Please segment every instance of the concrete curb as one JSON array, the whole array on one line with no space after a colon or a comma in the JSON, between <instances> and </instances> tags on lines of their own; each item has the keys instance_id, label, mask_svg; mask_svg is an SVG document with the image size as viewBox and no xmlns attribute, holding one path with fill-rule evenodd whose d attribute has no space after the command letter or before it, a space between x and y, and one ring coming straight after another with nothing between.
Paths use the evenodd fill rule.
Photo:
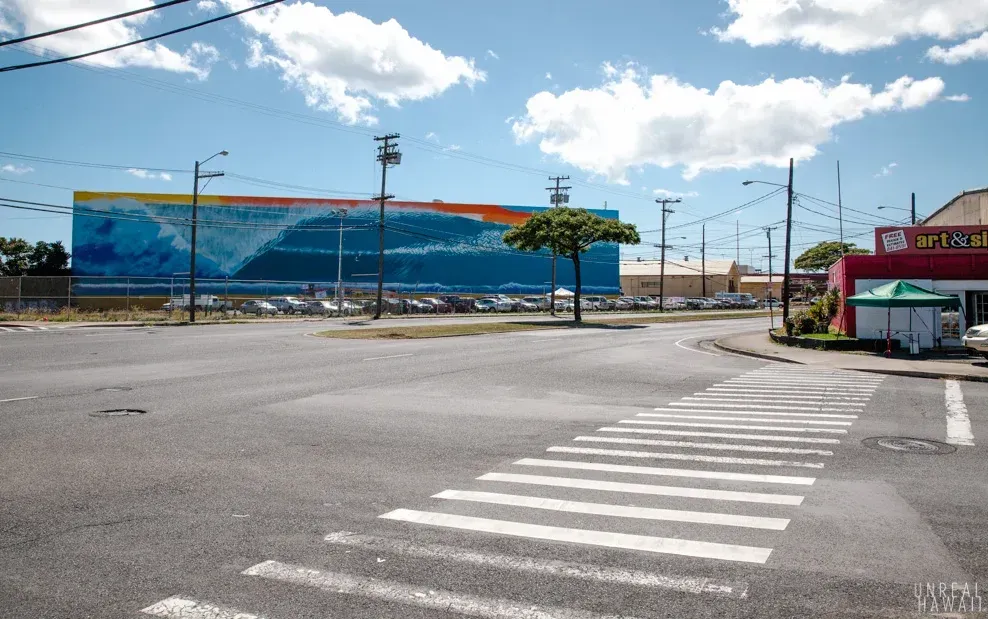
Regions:
<instances>
[{"instance_id":1,"label":"concrete curb","mask_svg":"<svg viewBox=\"0 0 988 619\"><path fill-rule=\"evenodd\" d=\"M885 375L930 379L938 379L988 383L988 375L983 376L977 375L957 375L946 372L934 372L911 370L898 370L871 368L850 368L835 366L826 366L835 369L850 371L857 371ZM714 341L714 346L722 351L749 357L773 361L801 365L807 365L798 361L779 356L774 356L732 346L723 343L723 339Z\"/></svg>"},{"instance_id":2,"label":"concrete curb","mask_svg":"<svg viewBox=\"0 0 988 619\"><path fill-rule=\"evenodd\" d=\"M759 353L745 349L733 347L723 343L723 338L714 341L713 343L716 348L726 352L749 357L786 363L801 365L806 365L799 362L783 357Z\"/></svg>"}]
</instances>

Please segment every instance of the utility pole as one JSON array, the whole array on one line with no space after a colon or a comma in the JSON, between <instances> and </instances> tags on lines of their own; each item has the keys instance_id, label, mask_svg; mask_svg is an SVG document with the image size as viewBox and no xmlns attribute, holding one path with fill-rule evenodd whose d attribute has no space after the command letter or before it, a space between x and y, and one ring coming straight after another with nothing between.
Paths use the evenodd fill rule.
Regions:
<instances>
[{"instance_id":1,"label":"utility pole","mask_svg":"<svg viewBox=\"0 0 988 619\"><path fill-rule=\"evenodd\" d=\"M661 212L661 250L660 273L660 295L659 308L660 312L664 312L664 274L666 243L666 220L668 215L674 213L674 210L667 208L668 204L681 202L681 198L671 199L664 198L662 199L656 199L655 202L662 205Z\"/></svg>"},{"instance_id":2,"label":"utility pole","mask_svg":"<svg viewBox=\"0 0 988 619\"><path fill-rule=\"evenodd\" d=\"M838 209L840 233L840 251L842 258L844 255L844 240L843 231L842 208L841 183L839 159L837 162L837 173L838 195Z\"/></svg>"},{"instance_id":3,"label":"utility pole","mask_svg":"<svg viewBox=\"0 0 988 619\"><path fill-rule=\"evenodd\" d=\"M772 257L771 234L772 228L768 226L765 230L767 235L768 241L768 292L767 298L769 299L770 319L771 329L774 330L774 312L772 300L774 292L772 278Z\"/></svg>"},{"instance_id":4,"label":"utility pole","mask_svg":"<svg viewBox=\"0 0 988 619\"><path fill-rule=\"evenodd\" d=\"M200 173L200 162L196 160L194 170L194 189L192 197L190 264L190 287L189 320L191 324L195 322L195 285L197 229L197 209L199 190L199 180L203 178L223 177L224 172L216 172ZM227 156L227 151L222 151L209 159L219 155Z\"/></svg>"},{"instance_id":5,"label":"utility pole","mask_svg":"<svg viewBox=\"0 0 988 619\"><path fill-rule=\"evenodd\" d=\"M790 296L790 262L792 219L793 191L793 174L794 160L790 157L787 193L788 197L787 202L786 235L784 272L782 298L783 308L783 324L784 326L789 316Z\"/></svg>"},{"instance_id":6,"label":"utility pole","mask_svg":"<svg viewBox=\"0 0 988 619\"><path fill-rule=\"evenodd\" d=\"M374 319L381 318L383 300L384 264L385 238L385 204L388 199L392 199L395 197L386 193L386 172L389 165L399 165L401 161L401 155L396 144L391 141L401 138L399 134L389 134L382 137L375 136L373 140L384 143L378 149L377 161L381 162L382 170L381 194L374 198L380 200L378 275L377 300Z\"/></svg>"},{"instance_id":7,"label":"utility pole","mask_svg":"<svg viewBox=\"0 0 988 619\"><path fill-rule=\"evenodd\" d=\"M914 191L911 195L911 223L915 226L917 222L916 219L916 195Z\"/></svg>"},{"instance_id":8,"label":"utility pole","mask_svg":"<svg viewBox=\"0 0 988 619\"><path fill-rule=\"evenodd\" d=\"M339 243L338 252L338 270L337 293L337 306L341 318L343 315L342 271L343 241L343 229L344 217L348 216L348 211L345 209L339 209L338 214L340 218Z\"/></svg>"},{"instance_id":9,"label":"utility pole","mask_svg":"<svg viewBox=\"0 0 988 619\"><path fill-rule=\"evenodd\" d=\"M701 263L702 297L706 299L706 285L705 262L705 224L703 224L702 229L701 252Z\"/></svg>"},{"instance_id":10,"label":"utility pole","mask_svg":"<svg viewBox=\"0 0 988 619\"><path fill-rule=\"evenodd\" d=\"M739 220L736 220L736 264L740 267L740 260L739 229Z\"/></svg>"},{"instance_id":11,"label":"utility pole","mask_svg":"<svg viewBox=\"0 0 988 619\"><path fill-rule=\"evenodd\" d=\"M546 188L550 193L550 202L554 208L569 202L569 196L566 192L572 187L568 186L564 187L560 186L561 181L569 180L570 176L558 176L556 177L549 177L549 180L555 181L555 187ZM555 307L556 275L557 254L554 251L552 255L551 274L550 311L552 316L555 316Z\"/></svg>"}]
</instances>

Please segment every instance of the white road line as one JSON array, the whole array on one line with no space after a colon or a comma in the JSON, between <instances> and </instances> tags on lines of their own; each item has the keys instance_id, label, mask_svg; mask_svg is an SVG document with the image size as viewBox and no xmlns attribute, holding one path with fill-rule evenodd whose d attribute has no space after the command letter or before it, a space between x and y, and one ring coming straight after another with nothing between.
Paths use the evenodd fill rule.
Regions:
<instances>
[{"instance_id":1,"label":"white road line","mask_svg":"<svg viewBox=\"0 0 988 619\"><path fill-rule=\"evenodd\" d=\"M953 380L945 380L945 399L947 411L946 417L947 423L947 435L946 442L955 445L974 446L974 438L971 424L966 406L963 399L963 395L959 381Z\"/></svg>"},{"instance_id":2,"label":"white road line","mask_svg":"<svg viewBox=\"0 0 988 619\"><path fill-rule=\"evenodd\" d=\"M670 413L706 413L722 415L726 414L731 415L752 415L780 417L824 418L857 419L858 415L825 413L791 413L785 412L753 410L707 409L696 409L692 408L688 409L674 408L654 408L655 411ZM665 415L650 413L640 413L636 415L647 417L653 416L660 417ZM785 419L780 419L772 421L785 421Z\"/></svg>"},{"instance_id":3,"label":"white road line","mask_svg":"<svg viewBox=\"0 0 988 619\"><path fill-rule=\"evenodd\" d=\"M140 611L141 613L154 616L177 619L263 619L262 617L227 607L219 606L178 597L170 597Z\"/></svg>"},{"instance_id":4,"label":"white road line","mask_svg":"<svg viewBox=\"0 0 988 619\"><path fill-rule=\"evenodd\" d=\"M755 408L773 410L825 411L829 411L836 412L840 411L863 412L863 409L856 405L836 407L832 406L828 407L816 407L781 405L753 404L716 403L710 402L670 402L668 406L695 407L701 407L706 406L710 407L733 408Z\"/></svg>"},{"instance_id":5,"label":"white road line","mask_svg":"<svg viewBox=\"0 0 988 619\"><path fill-rule=\"evenodd\" d=\"M466 501L556 511L639 519L683 522L775 530L785 530L790 519L768 517L758 517L709 512L663 509L572 501L521 495L455 490L446 490L431 496L435 498Z\"/></svg>"},{"instance_id":6,"label":"white road line","mask_svg":"<svg viewBox=\"0 0 988 619\"><path fill-rule=\"evenodd\" d=\"M778 466L821 469L825 467L823 463L814 463L734 457L656 452L649 452L592 448L554 446L548 448L546 452L635 458L650 459L661 459L683 461L692 461L725 464L734 464L760 466Z\"/></svg>"},{"instance_id":7,"label":"white road line","mask_svg":"<svg viewBox=\"0 0 988 619\"><path fill-rule=\"evenodd\" d=\"M628 421L622 420L617 423L648 423L652 425L659 425L689 427L708 428L735 429L776 431L795 432L809 432L842 434L846 434L847 430L841 429L819 428L788 427L784 426L758 426L708 423L688 422L656 421Z\"/></svg>"},{"instance_id":8,"label":"white road line","mask_svg":"<svg viewBox=\"0 0 988 619\"><path fill-rule=\"evenodd\" d=\"M714 490L699 488L639 484L575 478L520 474L488 473L476 479L483 481L494 481L617 492L654 495L779 504L799 505L803 497L795 496ZM516 465L544 466L567 469L600 471L732 481L802 485L812 485L816 479L811 477L770 475L621 465L593 462L535 459L527 458L515 462Z\"/></svg>"},{"instance_id":9,"label":"white road line","mask_svg":"<svg viewBox=\"0 0 988 619\"><path fill-rule=\"evenodd\" d=\"M797 381L803 381L828 384L841 383L848 383L869 386L879 386L884 379L865 377L827 376L816 376L792 374L764 373L748 373L733 378L765 380Z\"/></svg>"},{"instance_id":10,"label":"white road line","mask_svg":"<svg viewBox=\"0 0 988 619\"><path fill-rule=\"evenodd\" d=\"M6 327L0 326L0 331L7 332L12 332L13 330L13 329Z\"/></svg>"},{"instance_id":11,"label":"white road line","mask_svg":"<svg viewBox=\"0 0 988 619\"><path fill-rule=\"evenodd\" d=\"M688 351L717 357L721 356L721 355L684 346L681 343L686 340L701 336L689 336L679 340L675 342L675 346Z\"/></svg>"},{"instance_id":12,"label":"white road line","mask_svg":"<svg viewBox=\"0 0 988 619\"><path fill-rule=\"evenodd\" d=\"M716 595L742 599L746 597L748 587L747 583L715 580L699 577L678 576L565 561L481 552L452 546L436 544L418 544L401 540L358 534L342 531L327 535L324 541L337 545L372 549L381 552L432 560L450 561L500 569L594 581L612 584L671 590L687 593Z\"/></svg>"},{"instance_id":13,"label":"white road line","mask_svg":"<svg viewBox=\"0 0 988 619\"><path fill-rule=\"evenodd\" d=\"M38 396L29 396L25 397L12 398L0 400L0 403L20 401L31 400L40 398Z\"/></svg>"},{"instance_id":14,"label":"white road line","mask_svg":"<svg viewBox=\"0 0 988 619\"><path fill-rule=\"evenodd\" d=\"M873 394L873 390L848 390L835 388L802 386L781 386L774 384L746 385L742 384L728 384L722 383L708 388L708 390L726 391L757 392L788 394L794 393L798 394L821 395L850 395L862 397L869 397Z\"/></svg>"},{"instance_id":15,"label":"white road line","mask_svg":"<svg viewBox=\"0 0 988 619\"><path fill-rule=\"evenodd\" d=\"M769 484L790 484L800 486L812 486L816 478L812 477L795 477L791 475L763 475L759 473L731 473L720 471L692 471L688 469L668 469L651 466L633 466L629 464L609 464L605 462L581 462L577 460L545 460L541 458L523 458L513 463L519 466L538 466L561 469L569 469L581 471L605 471L609 473L630 473L636 475L660 475L666 477L691 477L699 479L718 479L726 481L746 481ZM594 486L581 485L577 486L566 484L565 487L599 489ZM544 479L571 479L568 477L547 477ZM582 480L592 484L594 480ZM685 496L680 494L671 494L670 496ZM497 479L490 479L486 481L502 481ZM665 486L655 486L660 489ZM561 484L548 484L556 486ZM643 494L654 494L647 492Z\"/></svg>"},{"instance_id":16,"label":"white road line","mask_svg":"<svg viewBox=\"0 0 988 619\"><path fill-rule=\"evenodd\" d=\"M878 383L883 381L884 377L866 374L854 374L838 372L784 371L775 371L758 370L746 373L743 376L754 376L756 375L774 377L792 377L805 378L838 379L854 380Z\"/></svg>"},{"instance_id":17,"label":"white road line","mask_svg":"<svg viewBox=\"0 0 988 619\"><path fill-rule=\"evenodd\" d=\"M812 423L822 425L831 425L850 426L854 422L844 421L837 421L814 419L762 418L754 417L727 417L704 415L666 414L653 413L651 414L639 414L636 416L643 416L663 418L688 419L713 420L716 421L733 421L779 423ZM745 411L746 414L757 414L757 413ZM697 412L692 410L680 411L683 412ZM736 414L741 411L730 411ZM631 420L628 422L635 422Z\"/></svg>"},{"instance_id":18,"label":"white road line","mask_svg":"<svg viewBox=\"0 0 988 619\"><path fill-rule=\"evenodd\" d=\"M604 427L597 430L599 432L612 432L629 433L650 434L672 436L682 436L737 439L746 440L763 440L781 442L796 442L822 444L840 444L839 439L824 438L750 434L710 432L666 429L662 429L619 427Z\"/></svg>"},{"instance_id":19,"label":"white road line","mask_svg":"<svg viewBox=\"0 0 988 619\"><path fill-rule=\"evenodd\" d=\"M413 353L409 353L405 354L400 354L384 356L368 358L362 359L362 361L366 361L377 360L398 358L405 357L413 356Z\"/></svg>"},{"instance_id":20,"label":"white road line","mask_svg":"<svg viewBox=\"0 0 988 619\"><path fill-rule=\"evenodd\" d=\"M728 544L626 534L549 526L402 509L398 509L379 517L428 525L478 531L519 537L585 544L597 546L721 560L764 564L773 549ZM518 609L516 615L502 615L508 617L531 617L529 610ZM565 617L566 615L545 614L545 617ZM454 612L464 612L453 607Z\"/></svg>"},{"instance_id":21,"label":"white road line","mask_svg":"<svg viewBox=\"0 0 988 619\"><path fill-rule=\"evenodd\" d=\"M759 377L740 377L728 379L724 382L739 383L756 384L760 383L765 384L819 386L827 386L837 388L850 388L862 390L873 390L879 386L877 383L861 383L856 381L852 381L803 379L796 378L786 379Z\"/></svg>"},{"instance_id":22,"label":"white road line","mask_svg":"<svg viewBox=\"0 0 988 619\"><path fill-rule=\"evenodd\" d=\"M872 398L865 396L832 395L828 393L802 394L765 392L753 391L746 389L728 389L740 393L716 393L725 390L711 387L704 391L697 391L693 395L706 399L715 397L720 398L731 396L732 401L751 400L758 402L765 402L793 400L809 400L810 405L818 401L837 400L850 400L854 402L866 402Z\"/></svg>"},{"instance_id":23,"label":"white road line","mask_svg":"<svg viewBox=\"0 0 988 619\"><path fill-rule=\"evenodd\" d=\"M683 397L682 400L699 401L730 402L757 402L777 404L787 402L798 404L835 404L859 406L864 406L863 402L867 402L867 399L829 396L795 396L785 395L767 396L756 394L735 394L705 393L701 392L690 396Z\"/></svg>"},{"instance_id":24,"label":"white road line","mask_svg":"<svg viewBox=\"0 0 988 619\"><path fill-rule=\"evenodd\" d=\"M436 610L446 614L454 614L493 619L619 619L612 615L599 615L585 611L546 606L540 607L517 601L484 597L375 578L315 570L274 561L266 561L245 570L242 574L302 586L312 587L333 594L355 595L397 604ZM396 510L380 517L426 524L440 524L423 517L428 512L414 512L410 510ZM454 526L447 524L439 526Z\"/></svg>"},{"instance_id":25,"label":"white road line","mask_svg":"<svg viewBox=\"0 0 988 619\"><path fill-rule=\"evenodd\" d=\"M574 441L619 444L628 444L715 450L766 453L782 453L798 455L811 455L832 456L834 452L826 450L767 446L714 443L700 443L696 442L664 440L590 436L580 436L573 439Z\"/></svg>"}]
</instances>

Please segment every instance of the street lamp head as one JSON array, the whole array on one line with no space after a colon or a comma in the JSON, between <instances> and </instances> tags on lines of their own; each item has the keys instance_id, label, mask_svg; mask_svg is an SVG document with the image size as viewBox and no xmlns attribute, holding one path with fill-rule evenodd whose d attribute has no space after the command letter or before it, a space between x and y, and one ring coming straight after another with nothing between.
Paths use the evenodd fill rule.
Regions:
<instances>
[{"instance_id":1,"label":"street lamp head","mask_svg":"<svg viewBox=\"0 0 988 619\"><path fill-rule=\"evenodd\" d=\"M754 183L756 181L745 180L747 181L743 181L742 184L743 186L747 186Z\"/></svg>"},{"instance_id":2,"label":"street lamp head","mask_svg":"<svg viewBox=\"0 0 988 619\"><path fill-rule=\"evenodd\" d=\"M223 150L218 153L221 156L226 156L230 153L226 150Z\"/></svg>"}]
</instances>

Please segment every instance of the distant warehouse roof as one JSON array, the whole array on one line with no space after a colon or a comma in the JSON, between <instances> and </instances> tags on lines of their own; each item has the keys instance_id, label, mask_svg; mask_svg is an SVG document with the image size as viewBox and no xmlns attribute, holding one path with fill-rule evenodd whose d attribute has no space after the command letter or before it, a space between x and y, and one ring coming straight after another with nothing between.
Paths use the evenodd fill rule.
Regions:
<instances>
[{"instance_id":1,"label":"distant warehouse roof","mask_svg":"<svg viewBox=\"0 0 988 619\"><path fill-rule=\"evenodd\" d=\"M666 276L676 276L699 275L705 270L707 275L729 275L735 267L735 260L706 260L704 264L699 261L688 261L666 260L664 272ZM660 276L661 260L644 260L642 261L621 261L620 266L620 276Z\"/></svg>"},{"instance_id":2,"label":"distant warehouse roof","mask_svg":"<svg viewBox=\"0 0 988 619\"><path fill-rule=\"evenodd\" d=\"M766 275L745 275L741 276L741 283L762 283L766 284L769 283L769 275L765 274ZM777 273L772 275L771 283L781 283L783 280L783 273Z\"/></svg>"}]
</instances>

